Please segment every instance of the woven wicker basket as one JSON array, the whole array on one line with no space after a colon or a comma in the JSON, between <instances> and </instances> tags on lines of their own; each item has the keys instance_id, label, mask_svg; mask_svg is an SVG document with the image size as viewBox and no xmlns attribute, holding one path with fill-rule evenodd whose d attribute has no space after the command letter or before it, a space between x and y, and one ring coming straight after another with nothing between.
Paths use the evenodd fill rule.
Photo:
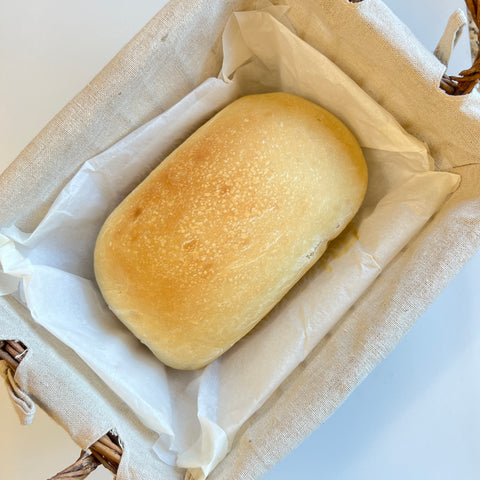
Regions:
<instances>
[{"instance_id":1,"label":"woven wicker basket","mask_svg":"<svg viewBox=\"0 0 480 480\"><path fill-rule=\"evenodd\" d=\"M72 479L81 479L85 478L100 465L102 465L116 475L122 456L122 450L119 439L113 432L109 432L93 444L88 451L82 451L79 459L69 467L55 475L49 480ZM443 75L440 86L448 95L463 95L469 93L477 86L480 79L480 52L478 47L480 39L479 29L480 21L480 0L466 0L471 25L472 57L474 59L472 67L461 72L456 76ZM14 373L29 347L18 341L11 340L0 340L0 360L4 361ZM358 3L363 0L349 0L353 3Z\"/></svg>"}]
</instances>

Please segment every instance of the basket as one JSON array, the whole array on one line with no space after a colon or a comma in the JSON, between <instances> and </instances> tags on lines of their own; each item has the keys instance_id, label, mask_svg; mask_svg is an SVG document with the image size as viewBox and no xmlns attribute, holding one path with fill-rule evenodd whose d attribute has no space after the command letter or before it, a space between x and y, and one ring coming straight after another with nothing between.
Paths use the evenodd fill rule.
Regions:
<instances>
[{"instance_id":1,"label":"basket","mask_svg":"<svg viewBox=\"0 0 480 480\"><path fill-rule=\"evenodd\" d=\"M115 475L118 470L123 452L121 445L121 440L115 432L110 431L89 447L88 451L82 451L78 460L69 467L56 475L51 479L69 479L73 478L80 479L85 478L101 464ZM456 96L468 94L475 88L480 78L480 52L478 52L478 41L480 37L478 30L480 23L480 0L466 0L469 13L477 27L477 53L471 68L462 72L457 76L443 75L440 86L448 95ZM6 362L9 367L14 373L22 360L29 346L13 339L0 340L0 359ZM349 0L353 3L358 3L362 0Z\"/></svg>"}]
</instances>

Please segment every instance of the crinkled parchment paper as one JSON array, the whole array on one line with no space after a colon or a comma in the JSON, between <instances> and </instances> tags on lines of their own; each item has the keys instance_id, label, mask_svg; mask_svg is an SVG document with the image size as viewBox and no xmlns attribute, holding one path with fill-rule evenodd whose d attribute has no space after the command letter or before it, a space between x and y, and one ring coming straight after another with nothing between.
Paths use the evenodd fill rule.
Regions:
<instances>
[{"instance_id":1,"label":"crinkled parchment paper","mask_svg":"<svg viewBox=\"0 0 480 480\"><path fill-rule=\"evenodd\" d=\"M235 13L229 20L223 38L225 62L218 78L209 79L167 112L152 120L103 153L87 161L61 193L46 216L34 232L26 234L13 226L0 231L0 258L4 273L0 273L0 288L3 294L13 294L28 306L34 319L77 352L130 407L147 426L160 434L158 442L152 447L163 461L192 469L197 478L204 478L225 455L238 429L305 357L377 277L385 266L417 233L456 187L459 180L454 174L433 171L433 162L423 144L402 130L395 120L330 61L296 36L289 27L285 7L272 7L262 11ZM241 95L269 91L288 91L312 100L341 118L358 138L368 162L369 186L365 202L353 222L331 246L325 255L289 293L258 327L219 359L202 370L182 373L166 367L129 333L107 308L95 284L92 262L94 243L101 225L113 208L176 146L217 111Z\"/></svg>"}]
</instances>

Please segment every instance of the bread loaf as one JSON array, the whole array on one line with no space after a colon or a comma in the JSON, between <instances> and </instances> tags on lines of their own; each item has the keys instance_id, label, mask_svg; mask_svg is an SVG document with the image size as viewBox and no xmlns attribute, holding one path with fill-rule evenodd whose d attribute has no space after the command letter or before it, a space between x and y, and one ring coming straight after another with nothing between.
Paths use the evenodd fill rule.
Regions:
<instances>
[{"instance_id":1,"label":"bread loaf","mask_svg":"<svg viewBox=\"0 0 480 480\"><path fill-rule=\"evenodd\" d=\"M180 369L196 369L209 363L228 349L258 323L319 258L325 250L328 242L340 233L359 209L366 190L367 169L360 147L351 132L334 116L315 104L292 94L273 93L242 97L225 108L200 128L169 156L114 210L103 226L97 240L94 257L96 280L106 302L122 322L166 365Z\"/></svg>"}]
</instances>

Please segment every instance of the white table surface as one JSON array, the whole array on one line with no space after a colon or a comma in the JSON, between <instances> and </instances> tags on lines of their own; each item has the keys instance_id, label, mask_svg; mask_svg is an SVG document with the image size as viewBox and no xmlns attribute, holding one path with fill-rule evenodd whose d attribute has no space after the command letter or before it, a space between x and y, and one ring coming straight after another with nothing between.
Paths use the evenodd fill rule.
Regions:
<instances>
[{"instance_id":1,"label":"white table surface","mask_svg":"<svg viewBox=\"0 0 480 480\"><path fill-rule=\"evenodd\" d=\"M341 480L409 479L472 480L480 477L480 383L477 378L480 367L480 302L476 286L480 277L480 254L477 254L423 316L395 350L353 393L331 418L267 475L266 480L317 478ZM4 169L60 108L75 95L136 32L160 9L165 0L98 0L48 0L25 0L18 2L0 0L0 172ZM79 449L62 429L39 408L32 426L21 428L4 388L0 388L0 478L12 480L35 480L47 478L71 463L79 453ZM462 0L386 0L387 5L408 25L428 49L433 50L450 14L458 7L464 8ZM468 36L465 32L453 56L449 71L456 72L469 65ZM89 477L93 480L111 479L110 473L100 467Z\"/></svg>"}]
</instances>

